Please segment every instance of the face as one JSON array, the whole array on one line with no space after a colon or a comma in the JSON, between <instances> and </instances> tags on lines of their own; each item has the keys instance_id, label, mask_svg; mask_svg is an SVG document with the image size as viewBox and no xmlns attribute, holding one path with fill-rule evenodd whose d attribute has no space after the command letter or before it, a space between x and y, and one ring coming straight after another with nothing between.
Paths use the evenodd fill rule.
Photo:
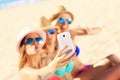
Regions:
<instances>
[{"instance_id":1,"label":"face","mask_svg":"<svg viewBox=\"0 0 120 80\"><path fill-rule=\"evenodd\" d=\"M44 43L42 37L41 37L37 34L29 33L31 34L28 34L25 38L25 42L24 40L25 45L25 49L27 54L30 55L38 54L41 53L42 49L42 48L44 45Z\"/></svg>"},{"instance_id":2,"label":"face","mask_svg":"<svg viewBox=\"0 0 120 80\"><path fill-rule=\"evenodd\" d=\"M57 33L57 30L55 29L50 29L46 31L47 35L47 40L49 40L45 43L50 43L48 44L55 42Z\"/></svg>"},{"instance_id":3,"label":"face","mask_svg":"<svg viewBox=\"0 0 120 80\"><path fill-rule=\"evenodd\" d=\"M57 27L58 25L60 29L62 33L63 32L64 32L68 30L69 29L69 25L72 23L72 19L70 15L71 14L66 13L62 13L58 18L58 20L56 24Z\"/></svg>"}]
</instances>

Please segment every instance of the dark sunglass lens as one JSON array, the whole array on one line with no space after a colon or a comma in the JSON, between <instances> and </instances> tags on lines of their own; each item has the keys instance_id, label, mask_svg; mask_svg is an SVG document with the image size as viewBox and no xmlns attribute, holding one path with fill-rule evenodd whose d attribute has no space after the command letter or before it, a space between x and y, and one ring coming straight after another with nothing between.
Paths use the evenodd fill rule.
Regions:
<instances>
[{"instance_id":1,"label":"dark sunglass lens","mask_svg":"<svg viewBox=\"0 0 120 80\"><path fill-rule=\"evenodd\" d=\"M32 44L34 40L33 38L28 38L26 42L28 44Z\"/></svg>"},{"instance_id":2,"label":"dark sunglass lens","mask_svg":"<svg viewBox=\"0 0 120 80\"><path fill-rule=\"evenodd\" d=\"M54 34L55 32L55 30L53 29L51 29L49 30L48 31L49 34Z\"/></svg>"},{"instance_id":3,"label":"dark sunglass lens","mask_svg":"<svg viewBox=\"0 0 120 80\"><path fill-rule=\"evenodd\" d=\"M42 43L43 41L44 40L40 37L37 37L36 40L38 43Z\"/></svg>"},{"instance_id":4,"label":"dark sunglass lens","mask_svg":"<svg viewBox=\"0 0 120 80\"><path fill-rule=\"evenodd\" d=\"M71 24L72 22L71 18L67 18L69 19L66 19L67 24Z\"/></svg>"},{"instance_id":5,"label":"dark sunglass lens","mask_svg":"<svg viewBox=\"0 0 120 80\"><path fill-rule=\"evenodd\" d=\"M64 19L63 18L59 18L58 22L61 24L65 23L64 22Z\"/></svg>"}]
</instances>

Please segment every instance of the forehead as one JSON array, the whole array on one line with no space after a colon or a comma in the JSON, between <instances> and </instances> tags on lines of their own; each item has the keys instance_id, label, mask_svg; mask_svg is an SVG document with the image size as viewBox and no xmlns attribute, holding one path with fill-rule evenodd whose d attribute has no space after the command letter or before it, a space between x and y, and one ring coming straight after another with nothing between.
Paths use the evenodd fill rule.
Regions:
<instances>
[{"instance_id":1,"label":"forehead","mask_svg":"<svg viewBox=\"0 0 120 80\"><path fill-rule=\"evenodd\" d=\"M26 38L34 37L32 38L37 37L40 35L36 33L28 33L30 34L26 35L25 39Z\"/></svg>"},{"instance_id":2,"label":"forehead","mask_svg":"<svg viewBox=\"0 0 120 80\"><path fill-rule=\"evenodd\" d=\"M71 18L71 15L68 13L63 13L58 16L60 17L67 18Z\"/></svg>"}]
</instances>

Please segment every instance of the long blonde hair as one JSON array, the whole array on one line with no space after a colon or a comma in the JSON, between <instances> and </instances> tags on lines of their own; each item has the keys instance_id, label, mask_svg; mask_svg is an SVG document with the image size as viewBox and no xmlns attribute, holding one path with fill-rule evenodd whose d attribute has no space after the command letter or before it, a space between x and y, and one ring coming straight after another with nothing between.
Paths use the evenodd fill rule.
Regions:
<instances>
[{"instance_id":1,"label":"long blonde hair","mask_svg":"<svg viewBox=\"0 0 120 80\"><path fill-rule=\"evenodd\" d=\"M20 48L20 55L19 59L20 57L19 66L19 70L20 70L27 65L27 66L38 69L39 68L42 66L41 63L41 59L40 54L38 57L38 55L32 59L35 59L35 61L32 61L30 56L28 55L27 54L25 50L25 45L23 43L22 46Z\"/></svg>"},{"instance_id":2,"label":"long blonde hair","mask_svg":"<svg viewBox=\"0 0 120 80\"><path fill-rule=\"evenodd\" d=\"M25 45L22 45L20 48L20 55L19 60L20 58L19 65L19 70L21 70L24 66L26 64L27 60L28 59L26 54L25 51Z\"/></svg>"}]
</instances>

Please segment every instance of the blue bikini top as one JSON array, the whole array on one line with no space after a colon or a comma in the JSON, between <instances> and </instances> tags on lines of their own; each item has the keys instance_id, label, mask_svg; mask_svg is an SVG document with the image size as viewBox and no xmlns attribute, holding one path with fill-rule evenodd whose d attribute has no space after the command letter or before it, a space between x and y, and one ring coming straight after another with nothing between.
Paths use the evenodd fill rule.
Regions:
<instances>
[{"instance_id":1,"label":"blue bikini top","mask_svg":"<svg viewBox=\"0 0 120 80\"><path fill-rule=\"evenodd\" d=\"M74 65L74 62L72 61L70 61L67 66L64 67L55 71L55 74L59 76L64 76L66 72L70 73L73 69ZM76 56L78 56L80 53L80 49L77 45L75 51L76 52Z\"/></svg>"}]
</instances>

